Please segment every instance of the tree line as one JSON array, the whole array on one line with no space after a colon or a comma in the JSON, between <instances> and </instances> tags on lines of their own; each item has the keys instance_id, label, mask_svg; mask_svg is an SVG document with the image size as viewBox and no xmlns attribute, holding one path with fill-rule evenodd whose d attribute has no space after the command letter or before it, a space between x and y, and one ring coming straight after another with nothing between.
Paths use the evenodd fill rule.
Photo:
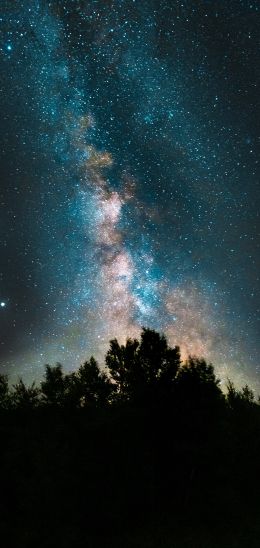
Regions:
<instances>
[{"instance_id":1,"label":"tree line","mask_svg":"<svg viewBox=\"0 0 260 548\"><path fill-rule=\"evenodd\" d=\"M102 546L112 548L259 548L260 528L260 405L248 385L238 390L229 379L225 392L210 363L202 358L193 356L182 362L179 346L170 347L165 336L151 329L142 329L139 339L129 339L122 345L115 339L111 340L105 359L105 367L100 368L93 356L76 370L67 374L60 364L46 365L42 382L26 386L22 379L11 387L5 375L0 376L0 542L6 548L98 548Z\"/></svg>"},{"instance_id":2,"label":"tree line","mask_svg":"<svg viewBox=\"0 0 260 548\"><path fill-rule=\"evenodd\" d=\"M105 357L106 368L102 370L93 356L82 364L76 372L64 373L61 364L45 366L44 378L38 387L34 382L27 387L21 377L18 382L10 387L7 375L0 375L0 410L23 409L30 409L46 406L60 408L73 408L102 407L123 404L142 406L160 406L179 401L191 405L203 405L207 409L225 404L231 407L252 406L259 404L255 399L253 391L246 385L239 391L229 379L227 385L227 392L225 397L220 387L220 380L216 378L213 365L208 363L202 358L191 356L184 362L181 361L181 355L179 346L171 348L168 344L166 337L152 329L143 328L140 336L140 340L128 338L125 345L120 345L117 339L110 340L110 345Z\"/></svg>"}]
</instances>

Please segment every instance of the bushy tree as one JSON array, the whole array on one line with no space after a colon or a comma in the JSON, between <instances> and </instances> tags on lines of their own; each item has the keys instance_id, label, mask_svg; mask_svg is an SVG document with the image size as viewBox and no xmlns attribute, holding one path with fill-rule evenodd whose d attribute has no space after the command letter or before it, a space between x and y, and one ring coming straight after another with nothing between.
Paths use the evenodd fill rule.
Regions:
<instances>
[{"instance_id":1,"label":"bushy tree","mask_svg":"<svg viewBox=\"0 0 260 548\"><path fill-rule=\"evenodd\" d=\"M109 401L113 390L113 386L106 373L101 371L96 360L92 357L82 365L81 365L76 375L76 383L78 387L78 392L80 400L80 405L84 407L85 406L90 405L94 406L107 404Z\"/></svg>"},{"instance_id":2,"label":"bushy tree","mask_svg":"<svg viewBox=\"0 0 260 548\"><path fill-rule=\"evenodd\" d=\"M175 379L181 363L180 350L178 346L172 348L168 346L166 337L162 334L162 335L154 330L143 328L141 335L141 340L139 350L139 358L142 365L143 371L144 369L146 381L151 385L158 384L162 386L169 387Z\"/></svg>"},{"instance_id":3,"label":"bushy tree","mask_svg":"<svg viewBox=\"0 0 260 548\"><path fill-rule=\"evenodd\" d=\"M113 386L106 373L101 371L96 360L92 356L90 360L85 362L77 371L64 375L61 364L52 367L46 364L45 369L45 379L41 384L42 402L48 405L58 407L70 407L74 408L84 407L90 405L95 406L107 404L113 390Z\"/></svg>"},{"instance_id":4,"label":"bushy tree","mask_svg":"<svg viewBox=\"0 0 260 548\"><path fill-rule=\"evenodd\" d=\"M133 393L133 386L137 390L139 385L145 381L142 377L142 371L139 365L138 348L140 343L135 339L133 340L128 338L125 345L120 345L116 339L110 340L110 347L106 355L105 361L111 377L114 382L115 389L117 392L118 399L125 400L130 398Z\"/></svg>"},{"instance_id":5,"label":"bushy tree","mask_svg":"<svg viewBox=\"0 0 260 548\"><path fill-rule=\"evenodd\" d=\"M15 408L24 409L31 409L35 407L39 404L39 398L40 390L35 385L35 383L29 386L25 385L22 379L19 379L18 383L13 386L13 391L11 396L12 404Z\"/></svg>"},{"instance_id":6,"label":"bushy tree","mask_svg":"<svg viewBox=\"0 0 260 548\"><path fill-rule=\"evenodd\" d=\"M247 407L248 408L256 405L256 403L253 391L246 385L240 390L236 389L234 383L228 378L227 387L227 393L226 397L229 407L233 409L233 410Z\"/></svg>"},{"instance_id":7,"label":"bushy tree","mask_svg":"<svg viewBox=\"0 0 260 548\"><path fill-rule=\"evenodd\" d=\"M77 372L71 372L63 375L63 383L62 390L61 405L65 407L71 408L80 407L80 389L77 376Z\"/></svg>"},{"instance_id":8,"label":"bushy tree","mask_svg":"<svg viewBox=\"0 0 260 548\"><path fill-rule=\"evenodd\" d=\"M41 384L42 401L46 404L52 406L62 406L64 402L65 382L61 364L58 363L53 367L47 364L45 367L45 377Z\"/></svg>"},{"instance_id":9,"label":"bushy tree","mask_svg":"<svg viewBox=\"0 0 260 548\"><path fill-rule=\"evenodd\" d=\"M144 402L148 399L156 399L161 391L166 394L171 392L173 383L181 363L179 347L170 348L164 335L162 335L151 329L143 328L140 341L129 339L128 338L125 345L120 345L116 339L110 341L110 347L106 355L106 364L117 389L118 399Z\"/></svg>"},{"instance_id":10,"label":"bushy tree","mask_svg":"<svg viewBox=\"0 0 260 548\"><path fill-rule=\"evenodd\" d=\"M205 384L213 386L219 385L220 381L216 378L213 365L212 364L208 364L204 358L199 358L195 356L189 356L181 368L178 376L179 382L185 379L189 380L190 382L194 382L200 385L205 385Z\"/></svg>"},{"instance_id":11,"label":"bushy tree","mask_svg":"<svg viewBox=\"0 0 260 548\"><path fill-rule=\"evenodd\" d=\"M176 392L178 396L178 400L186 409L195 410L200 412L202 409L208 413L217 411L217 410L223 402L223 395L220 386L220 380L216 378L213 365L206 362L205 359L190 356L180 369L178 375Z\"/></svg>"}]
</instances>

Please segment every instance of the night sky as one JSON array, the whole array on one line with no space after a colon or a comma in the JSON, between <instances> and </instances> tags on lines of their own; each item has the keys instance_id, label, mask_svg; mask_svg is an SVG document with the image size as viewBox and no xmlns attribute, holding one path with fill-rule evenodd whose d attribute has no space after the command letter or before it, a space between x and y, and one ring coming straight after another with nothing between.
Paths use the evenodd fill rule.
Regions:
<instances>
[{"instance_id":1,"label":"night sky","mask_svg":"<svg viewBox=\"0 0 260 548\"><path fill-rule=\"evenodd\" d=\"M239 385L247 382L254 388L260 388L259 329L258 199L259 165L259 59L260 7L257 0L54 0L1 0L1 151L0 372L29 381L42 377L44 363L62 362L66 370L73 370L93 353L101 362L109 340L116 336L123 342L127 336L138 336L142 325L164 332L172 345L180 344L184 359L189 353L200 355L213 362L224 383L228 376Z\"/></svg>"}]
</instances>

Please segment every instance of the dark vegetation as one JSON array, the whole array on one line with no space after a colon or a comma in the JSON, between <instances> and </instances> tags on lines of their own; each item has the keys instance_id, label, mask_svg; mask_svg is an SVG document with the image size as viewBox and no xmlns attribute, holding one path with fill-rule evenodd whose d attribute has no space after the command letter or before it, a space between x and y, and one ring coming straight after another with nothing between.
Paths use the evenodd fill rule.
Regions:
<instances>
[{"instance_id":1,"label":"dark vegetation","mask_svg":"<svg viewBox=\"0 0 260 548\"><path fill-rule=\"evenodd\" d=\"M152 330L143 329L140 341L129 339L123 347L114 339L106 355L106 372L102 371L93 357L75 372L65 375L60 365L46 366L44 379L40 386L25 386L22 380L10 388L6 376L0 376L0 409L1 469L0 514L1 547L69 548L135 548L260 548L260 405L247 385L239 392L229 380L226 393L222 392L212 366L203 359L191 357L185 363L181 363L179 347L170 348L165 337Z\"/></svg>"}]
</instances>

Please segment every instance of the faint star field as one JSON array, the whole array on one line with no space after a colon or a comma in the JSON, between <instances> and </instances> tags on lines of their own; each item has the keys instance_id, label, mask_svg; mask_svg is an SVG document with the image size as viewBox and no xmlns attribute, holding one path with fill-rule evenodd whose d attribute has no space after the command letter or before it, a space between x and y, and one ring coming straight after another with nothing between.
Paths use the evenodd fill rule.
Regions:
<instances>
[{"instance_id":1,"label":"faint star field","mask_svg":"<svg viewBox=\"0 0 260 548\"><path fill-rule=\"evenodd\" d=\"M41 377L44 363L61 362L67 370L73 370L93 353L103 364L109 339L138 335L143 325L165 332L171 344L180 344L183 358L191 354L202 355L213 363L223 382L230 376L238 385L248 382L253 387L260 387L259 336L259 124L259 5L257 1L232 0L228 2L151 0L27 1L3 1L0 19L2 85L1 174L0 371L32 381Z\"/></svg>"}]
</instances>

